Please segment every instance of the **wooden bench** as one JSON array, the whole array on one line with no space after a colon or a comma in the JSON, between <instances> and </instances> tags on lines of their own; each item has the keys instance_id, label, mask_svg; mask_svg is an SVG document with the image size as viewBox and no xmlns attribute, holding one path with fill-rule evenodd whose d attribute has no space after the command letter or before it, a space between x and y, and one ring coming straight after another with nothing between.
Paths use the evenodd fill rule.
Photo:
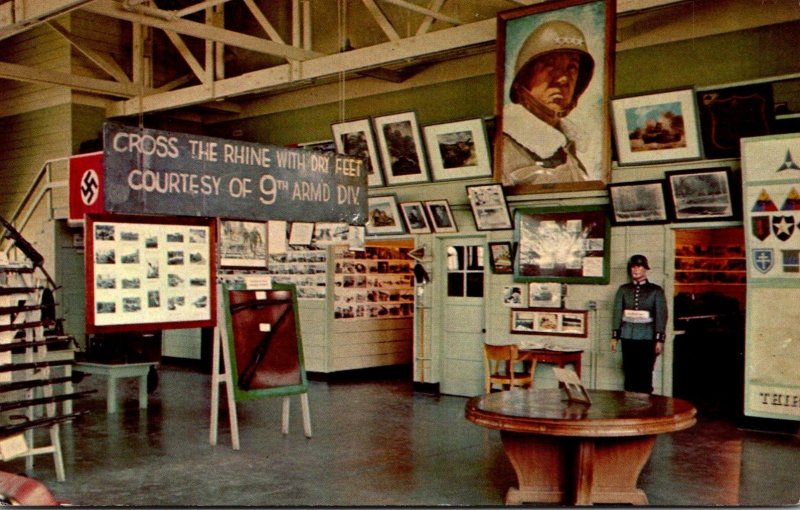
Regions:
<instances>
[{"instance_id":1,"label":"wooden bench","mask_svg":"<svg viewBox=\"0 0 800 510\"><path fill-rule=\"evenodd\" d=\"M147 376L151 368L156 366L157 362L147 362L127 364L109 364L86 362L81 361L75 364L74 370L88 374L99 375L107 378L107 413L112 414L116 413L118 408L116 387L118 379L137 377L139 378L138 397L140 409L146 409L148 405Z\"/></svg>"}]
</instances>

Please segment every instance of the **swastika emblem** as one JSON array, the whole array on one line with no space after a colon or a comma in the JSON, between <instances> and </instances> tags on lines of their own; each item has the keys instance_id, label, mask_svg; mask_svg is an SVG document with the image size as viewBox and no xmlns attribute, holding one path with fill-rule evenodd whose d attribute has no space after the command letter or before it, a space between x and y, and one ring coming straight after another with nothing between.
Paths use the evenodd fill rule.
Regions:
<instances>
[{"instance_id":1,"label":"swastika emblem","mask_svg":"<svg viewBox=\"0 0 800 510\"><path fill-rule=\"evenodd\" d=\"M99 195L99 179L98 175L94 169L87 169L82 176L80 183L81 199L86 206L90 206L95 203Z\"/></svg>"}]
</instances>

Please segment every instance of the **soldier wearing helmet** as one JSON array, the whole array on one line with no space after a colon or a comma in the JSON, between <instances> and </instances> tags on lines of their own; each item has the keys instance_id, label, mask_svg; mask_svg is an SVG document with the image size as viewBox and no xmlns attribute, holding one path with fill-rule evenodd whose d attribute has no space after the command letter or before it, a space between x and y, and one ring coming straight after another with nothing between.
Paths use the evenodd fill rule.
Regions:
<instances>
[{"instance_id":1,"label":"soldier wearing helmet","mask_svg":"<svg viewBox=\"0 0 800 510\"><path fill-rule=\"evenodd\" d=\"M530 34L521 47L516 61L514 78L509 91L510 102L503 109L503 145L502 150L503 184L510 185L584 181L590 178L578 154L581 150L581 135L577 126L566 119L591 81L594 70L594 60L588 51L585 37L579 28L565 21L556 20L543 23Z\"/></svg>"},{"instance_id":2,"label":"soldier wearing helmet","mask_svg":"<svg viewBox=\"0 0 800 510\"><path fill-rule=\"evenodd\" d=\"M632 282L620 286L616 294L613 311L613 324L611 346L612 352L616 352L618 340L622 340L623 368L625 377L624 390L633 392L653 393L652 374L656 358L662 352L668 315L665 295L662 287L647 280L647 270L651 269L645 255L637 254L630 258L627 266Z\"/></svg>"}]
</instances>

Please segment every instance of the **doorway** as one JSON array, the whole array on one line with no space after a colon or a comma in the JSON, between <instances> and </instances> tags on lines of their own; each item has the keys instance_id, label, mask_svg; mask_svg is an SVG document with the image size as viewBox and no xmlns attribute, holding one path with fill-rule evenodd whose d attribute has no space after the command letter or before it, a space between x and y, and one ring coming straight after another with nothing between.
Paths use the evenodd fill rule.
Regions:
<instances>
[{"instance_id":1,"label":"doorway","mask_svg":"<svg viewBox=\"0 0 800 510\"><path fill-rule=\"evenodd\" d=\"M673 363L673 395L691 401L701 412L735 417L742 414L744 359L744 315L746 303L746 269L743 227L728 227L675 230L675 276L673 310L673 321L675 337Z\"/></svg>"},{"instance_id":2,"label":"doorway","mask_svg":"<svg viewBox=\"0 0 800 510\"><path fill-rule=\"evenodd\" d=\"M484 238L452 239L443 242L444 260L441 274L447 275L443 290L442 341L442 373L440 390L443 394L473 396L481 393L483 386L483 359L482 348L485 334L484 301L485 275Z\"/></svg>"}]
</instances>

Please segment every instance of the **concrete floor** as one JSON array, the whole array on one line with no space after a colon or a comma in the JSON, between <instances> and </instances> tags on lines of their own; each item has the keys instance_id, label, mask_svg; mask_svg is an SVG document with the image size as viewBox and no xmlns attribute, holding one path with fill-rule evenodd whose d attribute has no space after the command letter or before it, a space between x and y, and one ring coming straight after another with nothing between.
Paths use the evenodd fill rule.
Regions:
<instances>
[{"instance_id":1,"label":"concrete floor","mask_svg":"<svg viewBox=\"0 0 800 510\"><path fill-rule=\"evenodd\" d=\"M62 437L67 479L57 483L50 456L37 456L32 476L44 482L58 499L79 506L386 506L500 506L507 488L517 483L513 471L503 452L498 432L476 426L464 418L465 398L414 392L408 377L309 383L313 438L304 438L298 397L292 397L291 431L286 437L280 433L280 398L238 402L241 450L232 450L226 413L222 415L218 445L209 445L210 376L191 369L163 366L159 370L159 386L151 396L149 410L138 410L134 381L120 383L121 411L115 415L105 414L104 379L89 376L77 387L101 390L76 403L76 409L89 409L91 414L63 427ZM793 426L779 433L740 429L734 421L700 412L698 424L689 430L660 436L638 483L654 506L702 506L711 505L774 506L800 503L800 435ZM4 471L24 473L23 459L2 464Z\"/></svg>"}]
</instances>

